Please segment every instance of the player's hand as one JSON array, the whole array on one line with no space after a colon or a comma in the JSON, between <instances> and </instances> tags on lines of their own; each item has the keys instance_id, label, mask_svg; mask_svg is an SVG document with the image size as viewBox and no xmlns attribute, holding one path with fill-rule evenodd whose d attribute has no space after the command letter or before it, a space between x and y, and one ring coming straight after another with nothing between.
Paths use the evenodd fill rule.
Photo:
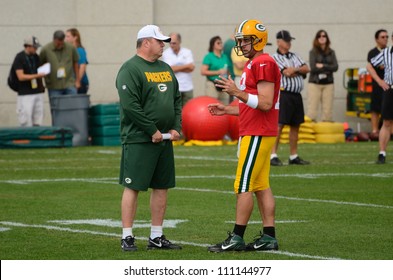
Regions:
<instances>
[{"instance_id":1,"label":"player's hand","mask_svg":"<svg viewBox=\"0 0 393 280\"><path fill-rule=\"evenodd\" d=\"M230 95L235 95L235 93L238 89L234 81L231 76L230 74L227 79L225 76L220 75L218 80L217 78L214 82L217 87L221 88L223 92L227 92Z\"/></svg>"},{"instance_id":2,"label":"player's hand","mask_svg":"<svg viewBox=\"0 0 393 280\"><path fill-rule=\"evenodd\" d=\"M212 103L214 104L209 104L208 107L209 113L214 116L220 116L225 114L225 105L224 105L220 103Z\"/></svg>"}]
</instances>

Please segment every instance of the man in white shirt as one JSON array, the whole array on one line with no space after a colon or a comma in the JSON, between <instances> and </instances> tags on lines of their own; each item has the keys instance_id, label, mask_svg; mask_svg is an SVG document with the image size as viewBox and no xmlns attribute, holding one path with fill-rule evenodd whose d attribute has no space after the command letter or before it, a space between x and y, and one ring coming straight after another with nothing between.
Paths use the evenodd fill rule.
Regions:
<instances>
[{"instance_id":1,"label":"man in white shirt","mask_svg":"<svg viewBox=\"0 0 393 280\"><path fill-rule=\"evenodd\" d=\"M194 70L195 66L192 53L189 49L181 47L181 35L178 33L171 33L170 35L171 39L170 44L170 48L167 48L164 52L162 58L163 61L170 65L174 72L179 84L179 90L182 96L182 105L184 106L189 100L193 98L193 92L192 71Z\"/></svg>"}]
</instances>

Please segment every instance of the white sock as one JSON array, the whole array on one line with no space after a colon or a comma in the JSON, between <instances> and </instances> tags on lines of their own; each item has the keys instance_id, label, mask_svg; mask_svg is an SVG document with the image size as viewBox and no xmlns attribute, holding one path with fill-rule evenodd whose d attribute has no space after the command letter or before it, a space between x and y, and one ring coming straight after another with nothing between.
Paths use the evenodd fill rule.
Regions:
<instances>
[{"instance_id":1,"label":"white sock","mask_svg":"<svg viewBox=\"0 0 393 280\"><path fill-rule=\"evenodd\" d=\"M130 236L134 237L133 236L132 228L123 228L122 239L125 239L126 237Z\"/></svg>"},{"instance_id":2,"label":"white sock","mask_svg":"<svg viewBox=\"0 0 393 280\"><path fill-rule=\"evenodd\" d=\"M157 237L161 237L163 234L163 227L161 226L151 226L151 231L150 238L153 239Z\"/></svg>"},{"instance_id":3,"label":"white sock","mask_svg":"<svg viewBox=\"0 0 393 280\"><path fill-rule=\"evenodd\" d=\"M380 151L379 154L384 155L382 156L386 157L386 152L384 151Z\"/></svg>"},{"instance_id":4,"label":"white sock","mask_svg":"<svg viewBox=\"0 0 393 280\"><path fill-rule=\"evenodd\" d=\"M277 157L278 159L278 156L275 152L273 155L272 153L270 159L276 158Z\"/></svg>"},{"instance_id":5,"label":"white sock","mask_svg":"<svg viewBox=\"0 0 393 280\"><path fill-rule=\"evenodd\" d=\"M299 156L296 154L292 155L290 155L289 159L292 160L293 160Z\"/></svg>"}]
</instances>

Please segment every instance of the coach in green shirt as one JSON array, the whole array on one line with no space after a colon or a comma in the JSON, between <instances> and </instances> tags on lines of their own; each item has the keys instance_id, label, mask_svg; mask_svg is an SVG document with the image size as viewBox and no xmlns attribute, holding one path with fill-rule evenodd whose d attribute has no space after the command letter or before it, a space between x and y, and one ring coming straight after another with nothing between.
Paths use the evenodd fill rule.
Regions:
<instances>
[{"instance_id":1,"label":"coach in green shirt","mask_svg":"<svg viewBox=\"0 0 393 280\"><path fill-rule=\"evenodd\" d=\"M120 69L116 81L116 86L120 100L120 106L122 154L120 169L119 183L124 186L122 201L122 221L123 231L121 243L121 248L125 251L137 251L133 230L133 225L136 213L138 193L152 188L150 200L151 220L151 229L147 249L182 249L179 245L173 244L163 234L163 223L167 202L167 192L169 188L175 187L175 173L173 148L171 140L180 140L182 100L177 80L170 66L157 58L162 56L165 42L170 42L170 37L163 35L158 27L154 25L147 25L138 32L137 39L137 51L136 55L124 63Z\"/></svg>"}]
</instances>

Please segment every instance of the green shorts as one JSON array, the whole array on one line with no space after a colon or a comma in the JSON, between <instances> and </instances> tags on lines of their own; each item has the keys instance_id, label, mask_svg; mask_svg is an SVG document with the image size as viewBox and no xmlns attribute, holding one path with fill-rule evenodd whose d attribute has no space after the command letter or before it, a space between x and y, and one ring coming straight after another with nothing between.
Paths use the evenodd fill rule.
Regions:
<instances>
[{"instance_id":1,"label":"green shorts","mask_svg":"<svg viewBox=\"0 0 393 280\"><path fill-rule=\"evenodd\" d=\"M124 144L122 146L122 154L120 168L119 184L131 189L141 191L147 191L149 187L155 189L167 189L175 187L175 172L173 146L171 141L164 141L159 143L152 143L148 142L144 143Z\"/></svg>"}]
</instances>

